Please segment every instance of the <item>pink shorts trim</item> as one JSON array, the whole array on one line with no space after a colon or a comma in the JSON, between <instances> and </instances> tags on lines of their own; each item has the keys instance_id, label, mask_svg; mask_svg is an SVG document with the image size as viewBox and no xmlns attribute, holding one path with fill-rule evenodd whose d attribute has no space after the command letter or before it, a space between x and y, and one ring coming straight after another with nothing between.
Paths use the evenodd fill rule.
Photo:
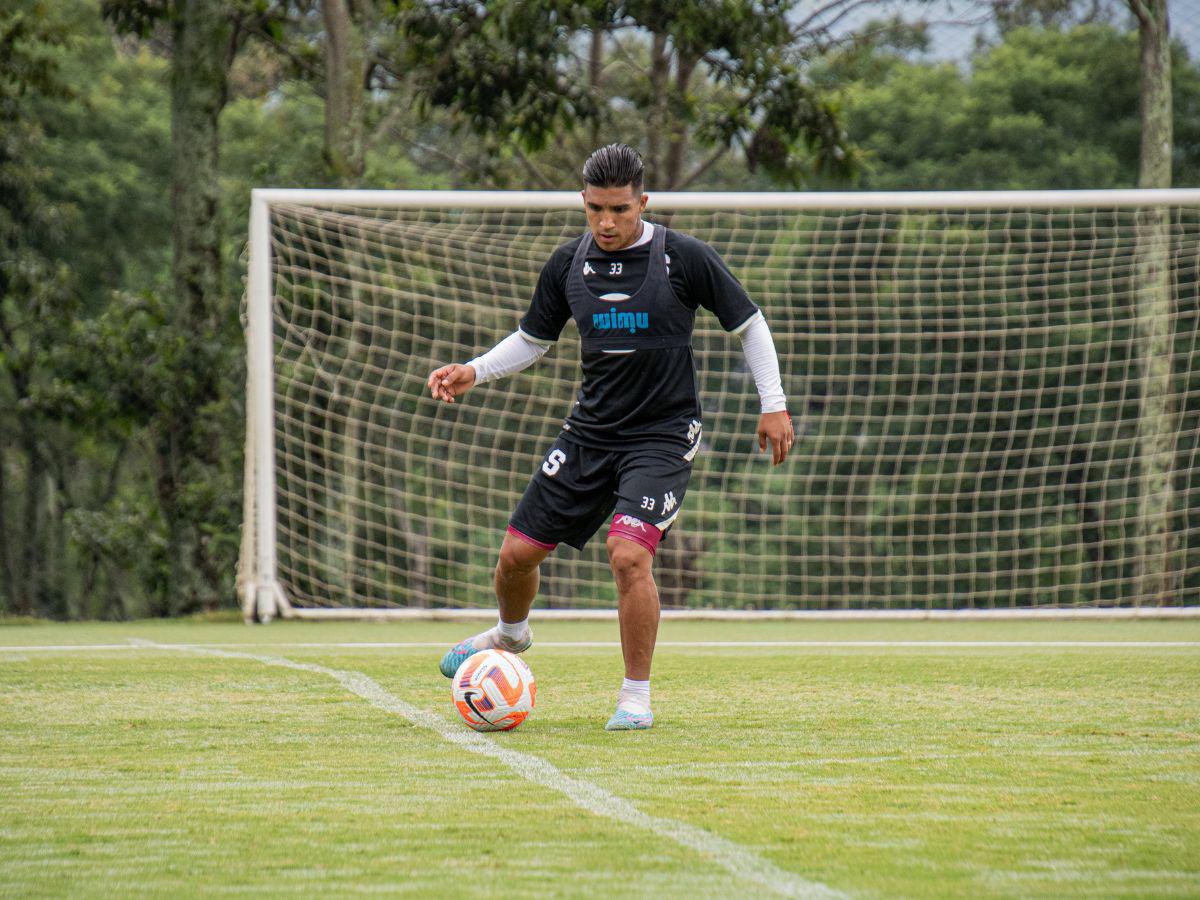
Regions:
<instances>
[{"instance_id":1,"label":"pink shorts trim","mask_svg":"<svg viewBox=\"0 0 1200 900\"><path fill-rule=\"evenodd\" d=\"M557 544L541 542L535 539L514 528L510 524L507 528L507 533L512 535L534 546L544 550L551 551L555 549Z\"/></svg>"},{"instance_id":2,"label":"pink shorts trim","mask_svg":"<svg viewBox=\"0 0 1200 900\"><path fill-rule=\"evenodd\" d=\"M607 535L618 537L629 540L642 546L650 552L652 556L656 555L657 546L662 539L664 533L656 526L645 522L633 516L626 514L616 514L613 518Z\"/></svg>"}]
</instances>

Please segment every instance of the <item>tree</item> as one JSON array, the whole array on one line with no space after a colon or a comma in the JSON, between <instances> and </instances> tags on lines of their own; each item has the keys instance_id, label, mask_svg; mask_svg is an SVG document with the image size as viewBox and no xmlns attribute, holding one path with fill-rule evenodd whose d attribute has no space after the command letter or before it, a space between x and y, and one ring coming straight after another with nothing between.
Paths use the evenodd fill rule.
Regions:
<instances>
[{"instance_id":1,"label":"tree","mask_svg":"<svg viewBox=\"0 0 1200 900\"><path fill-rule=\"evenodd\" d=\"M118 54L93 5L83 0L24 3L7 22L0 106L8 119L0 176L6 251L0 264L0 432L13 438L0 444L0 609L55 616L114 615L138 611L159 560L153 493L145 488L139 438L147 414L139 396L154 343L144 342L136 292L154 282L165 263L167 110L158 83L164 70L149 54Z\"/></svg>"},{"instance_id":2,"label":"tree","mask_svg":"<svg viewBox=\"0 0 1200 900\"><path fill-rule=\"evenodd\" d=\"M1020 28L1007 32L1002 43L976 54L968 71L949 64L911 62L901 50L881 45L866 53L843 54L817 73L820 83L842 84L845 127L864 153L861 187L879 190L944 189L1057 189L1131 187L1139 182L1140 142L1137 40L1112 26L1094 23L1065 30ZM1175 45L1174 91L1179 112L1175 126L1181 138L1175 164L1184 180L1200 179L1200 114L1200 70L1188 60L1183 46Z\"/></svg>"},{"instance_id":3,"label":"tree","mask_svg":"<svg viewBox=\"0 0 1200 900\"><path fill-rule=\"evenodd\" d=\"M265 5L246 0L233 6L216 0L105 0L105 13L118 29L144 37L157 30L170 45L172 256L173 301L165 354L178 368L171 389L158 399L154 428L157 494L167 531L170 575L164 613L216 608L230 588L234 543L223 539L232 526L236 508L227 498L235 493L236 459L229 459L222 436L237 428L228 373L237 371L238 322L225 277L219 204L219 118L228 98L228 76L235 56L253 27L261 27L269 12Z\"/></svg>"},{"instance_id":4,"label":"tree","mask_svg":"<svg viewBox=\"0 0 1200 900\"><path fill-rule=\"evenodd\" d=\"M1109 6L1106 0L992 0L991 6L996 23L1002 34L1019 27L1032 26L1062 30L1080 24L1096 24L1109 23Z\"/></svg>"},{"instance_id":5,"label":"tree","mask_svg":"<svg viewBox=\"0 0 1200 900\"><path fill-rule=\"evenodd\" d=\"M731 150L739 148L751 170L760 170L779 182L800 186L818 172L844 178L856 161L831 100L812 86L805 72L816 41L795 20L799 5L795 0L742 0L628 3L502 0L486 4L455 0L429 3L405 0L397 5L405 44L395 70L413 72L426 107L452 109L493 148L498 164L514 156L541 185L568 183L586 151L617 138L644 147L651 185L673 191L694 185ZM550 175L528 156L549 146L564 148L548 156L555 166Z\"/></svg>"},{"instance_id":6,"label":"tree","mask_svg":"<svg viewBox=\"0 0 1200 900\"><path fill-rule=\"evenodd\" d=\"M1169 597L1173 580L1171 535L1173 466L1172 459L1177 423L1171 400L1172 362L1171 289L1168 257L1169 223L1165 210L1146 212L1139 236L1139 328L1145 374L1139 430L1143 473L1140 516L1142 577L1139 594L1149 602L1161 602ZM1166 0L1126 0L1138 23L1140 43L1140 105L1141 141L1138 185L1143 188L1170 188L1173 147L1173 127L1169 27Z\"/></svg>"},{"instance_id":7,"label":"tree","mask_svg":"<svg viewBox=\"0 0 1200 900\"><path fill-rule=\"evenodd\" d=\"M364 20L369 16L370 0L322 0L321 4L325 31L325 156L332 176L341 183L354 183L362 177L365 165L364 152L364 115L367 63L367 52Z\"/></svg>"},{"instance_id":8,"label":"tree","mask_svg":"<svg viewBox=\"0 0 1200 900\"><path fill-rule=\"evenodd\" d=\"M1069 29L1011 28L1002 43L978 55L969 74L947 67L912 64L895 54L888 65L876 59L872 78L849 88L847 123L868 154L866 183L873 187L980 188L1166 187L1170 185L1172 164L1189 183L1200 174L1196 142L1200 75L1182 46L1169 47L1164 6L1147 2L1139 9L1139 38L1109 25L1085 25ZM1137 582L1130 589L1141 602L1160 603L1171 599L1179 570L1171 540L1176 472L1173 464L1183 410L1174 408L1172 382L1190 377L1173 356L1172 276L1169 258L1169 221L1162 210L1142 213L1136 235L1137 271L1130 288L1138 300L1136 331L1123 337L1136 348L1140 408L1137 420L1137 464L1142 472L1135 505L1127 514L1139 521Z\"/></svg>"},{"instance_id":9,"label":"tree","mask_svg":"<svg viewBox=\"0 0 1200 900\"><path fill-rule=\"evenodd\" d=\"M1141 167L1138 184L1150 188L1169 187L1171 182L1170 169L1172 146L1171 50L1167 0L1123 0L1137 25L1140 48L1139 90L1141 119ZM992 0L993 12L1002 35L1026 25L1061 31L1079 24L1116 24L1115 9L1103 0Z\"/></svg>"},{"instance_id":10,"label":"tree","mask_svg":"<svg viewBox=\"0 0 1200 900\"><path fill-rule=\"evenodd\" d=\"M89 416L79 405L84 396L70 364L83 298L79 274L66 260L78 235L77 209L62 189L63 174L56 169L62 109L82 98L69 87L72 73L65 68L65 57L76 42L68 12L36 2L20 2L0 28L0 129L6 134L0 153L0 404L0 430L8 439L0 443L0 606L21 614L66 614L70 563L64 517L77 496L70 481L83 450L79 437L80 423Z\"/></svg>"},{"instance_id":11,"label":"tree","mask_svg":"<svg viewBox=\"0 0 1200 900\"><path fill-rule=\"evenodd\" d=\"M1171 54L1168 17L1166 0L1126 0L1138 23L1140 46L1140 82L1142 139L1139 186L1147 188L1164 188L1171 186L1171 165L1173 141L1172 127Z\"/></svg>"}]
</instances>

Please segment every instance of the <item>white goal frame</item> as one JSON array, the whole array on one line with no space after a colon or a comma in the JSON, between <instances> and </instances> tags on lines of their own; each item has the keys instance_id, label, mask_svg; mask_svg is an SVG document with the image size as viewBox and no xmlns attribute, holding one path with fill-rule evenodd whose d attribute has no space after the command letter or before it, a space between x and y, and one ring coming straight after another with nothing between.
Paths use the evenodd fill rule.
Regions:
<instances>
[{"instance_id":1,"label":"white goal frame","mask_svg":"<svg viewBox=\"0 0 1200 900\"><path fill-rule=\"evenodd\" d=\"M248 356L244 520L237 586L246 621L268 621L275 617L317 619L376 618L494 618L494 611L471 609L319 609L293 606L279 580L277 565L273 316L272 206L279 204L300 205L326 209L437 209L572 210L581 208L579 192L334 190L257 188L251 192L246 310ZM817 211L1038 209L1096 207L1200 206L1200 189L1133 190L910 192L757 192L649 192L649 207L683 211L734 209ZM1164 607L1109 607L940 610L878 610L780 611L690 610L664 611L664 615L684 618L815 619L965 619L1102 617L1121 618L1200 618L1200 606ZM612 618L615 610L538 610L538 617Z\"/></svg>"}]
</instances>

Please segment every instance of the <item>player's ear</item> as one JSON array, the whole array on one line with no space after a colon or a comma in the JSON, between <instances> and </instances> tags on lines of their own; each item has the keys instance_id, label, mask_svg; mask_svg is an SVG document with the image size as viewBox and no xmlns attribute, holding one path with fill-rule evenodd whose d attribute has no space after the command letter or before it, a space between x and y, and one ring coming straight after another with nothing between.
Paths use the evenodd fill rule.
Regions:
<instances>
[{"instance_id":1,"label":"player's ear","mask_svg":"<svg viewBox=\"0 0 1200 900\"><path fill-rule=\"evenodd\" d=\"M649 198L648 194L642 193L640 197L639 208L639 212L644 212Z\"/></svg>"}]
</instances>

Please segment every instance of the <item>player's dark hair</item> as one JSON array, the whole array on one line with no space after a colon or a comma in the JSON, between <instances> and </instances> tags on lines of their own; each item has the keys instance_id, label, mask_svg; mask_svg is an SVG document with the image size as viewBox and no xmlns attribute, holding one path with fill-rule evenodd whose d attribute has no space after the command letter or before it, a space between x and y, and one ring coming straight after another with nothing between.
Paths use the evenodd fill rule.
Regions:
<instances>
[{"instance_id":1,"label":"player's dark hair","mask_svg":"<svg viewBox=\"0 0 1200 900\"><path fill-rule=\"evenodd\" d=\"M631 186L635 195L640 195L643 185L644 165L640 155L632 148L622 143L613 143L596 150L587 159L583 167L582 174L585 185L605 188Z\"/></svg>"}]
</instances>

